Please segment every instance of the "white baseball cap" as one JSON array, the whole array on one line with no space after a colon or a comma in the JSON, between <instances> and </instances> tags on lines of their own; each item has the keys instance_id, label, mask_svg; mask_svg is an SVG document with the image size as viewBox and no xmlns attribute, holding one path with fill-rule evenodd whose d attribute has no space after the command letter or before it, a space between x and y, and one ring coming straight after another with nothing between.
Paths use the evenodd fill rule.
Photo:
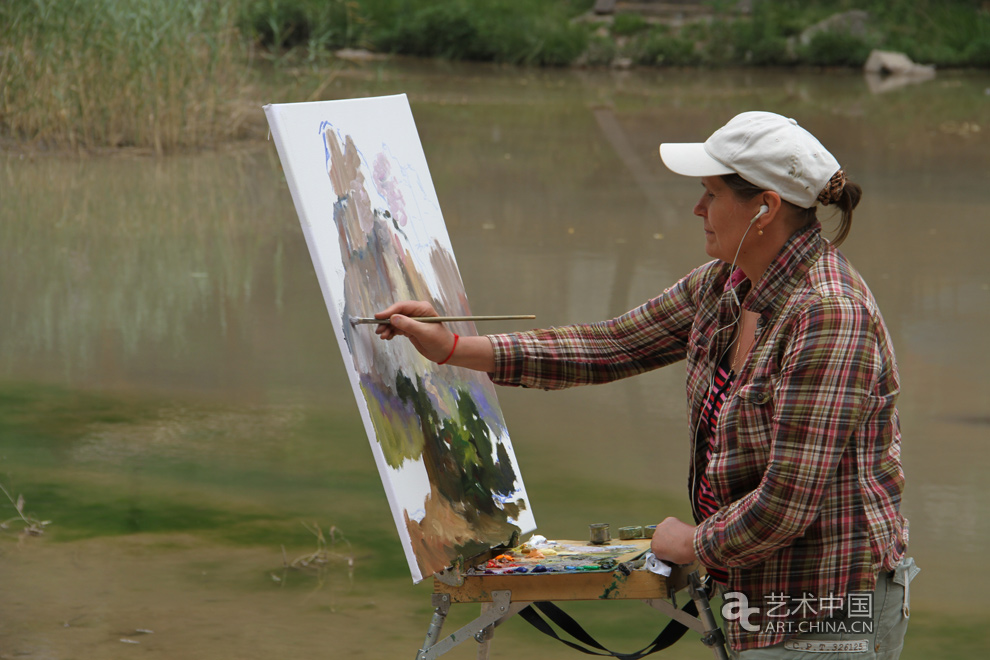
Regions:
<instances>
[{"instance_id":1,"label":"white baseball cap","mask_svg":"<svg viewBox=\"0 0 990 660\"><path fill-rule=\"evenodd\" d=\"M838 162L813 135L798 125L796 121L770 112L752 111L739 114L714 133L703 143L665 143L660 145L660 155L665 165L675 173L687 176L718 176L735 173L756 186L777 192L781 198L802 208L814 206L819 194L840 167Z\"/></svg>"}]
</instances>

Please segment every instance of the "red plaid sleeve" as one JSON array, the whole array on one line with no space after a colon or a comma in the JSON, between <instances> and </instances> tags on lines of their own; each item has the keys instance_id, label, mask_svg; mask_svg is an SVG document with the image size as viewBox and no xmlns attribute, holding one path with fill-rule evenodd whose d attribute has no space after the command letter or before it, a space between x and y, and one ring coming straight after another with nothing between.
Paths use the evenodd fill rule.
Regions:
<instances>
[{"instance_id":1,"label":"red plaid sleeve","mask_svg":"<svg viewBox=\"0 0 990 660\"><path fill-rule=\"evenodd\" d=\"M490 376L496 384L552 390L581 385L606 383L654 369L684 359L690 329L696 310L699 291L706 282L711 263L693 271L659 296L619 317L598 323L566 326L528 332L489 336L495 352L496 369Z\"/></svg>"}]
</instances>

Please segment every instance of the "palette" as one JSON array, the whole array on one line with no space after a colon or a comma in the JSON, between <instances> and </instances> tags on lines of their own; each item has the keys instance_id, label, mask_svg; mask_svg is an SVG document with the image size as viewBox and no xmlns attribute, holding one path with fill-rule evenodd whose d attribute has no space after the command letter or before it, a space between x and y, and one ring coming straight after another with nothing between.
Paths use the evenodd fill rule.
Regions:
<instances>
[{"instance_id":1,"label":"palette","mask_svg":"<svg viewBox=\"0 0 990 660\"><path fill-rule=\"evenodd\" d=\"M587 572L588 571L612 571L621 562L634 559L645 552L641 544L590 545L586 543L567 541L549 541L536 544L525 544L508 550L485 562L474 566L468 570L467 575L494 575Z\"/></svg>"},{"instance_id":2,"label":"palette","mask_svg":"<svg viewBox=\"0 0 990 660\"><path fill-rule=\"evenodd\" d=\"M511 591L513 601L570 601L581 600L664 599L686 586L688 573L698 566L674 567L672 575L665 577L650 572L639 566L639 562L650 547L650 539L636 539L596 546L583 541L556 541L557 554L539 556L527 551L524 545L502 553L502 561L496 556L462 570L449 572L434 579L434 593L446 596L451 603L484 603L493 601L493 593L503 590Z\"/></svg>"}]
</instances>

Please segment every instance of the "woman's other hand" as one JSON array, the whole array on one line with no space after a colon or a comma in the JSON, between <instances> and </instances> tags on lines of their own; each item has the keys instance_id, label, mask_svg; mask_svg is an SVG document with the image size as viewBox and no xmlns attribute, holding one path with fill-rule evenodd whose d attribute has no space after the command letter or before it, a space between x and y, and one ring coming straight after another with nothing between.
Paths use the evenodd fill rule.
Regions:
<instances>
[{"instance_id":1,"label":"woman's other hand","mask_svg":"<svg viewBox=\"0 0 990 660\"><path fill-rule=\"evenodd\" d=\"M651 549L657 558L678 564L690 564L697 560L693 545L695 527L672 517L668 517L657 526L652 538Z\"/></svg>"}]
</instances>

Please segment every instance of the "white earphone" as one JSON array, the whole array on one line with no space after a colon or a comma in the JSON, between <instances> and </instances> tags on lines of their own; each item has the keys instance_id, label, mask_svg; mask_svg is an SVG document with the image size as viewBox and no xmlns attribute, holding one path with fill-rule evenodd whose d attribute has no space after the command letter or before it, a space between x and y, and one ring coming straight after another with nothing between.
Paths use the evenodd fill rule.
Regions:
<instances>
[{"instance_id":1,"label":"white earphone","mask_svg":"<svg viewBox=\"0 0 990 660\"><path fill-rule=\"evenodd\" d=\"M742 247L743 242L748 234L754 223L763 215L769 212L769 206L765 204L761 206L758 212L750 221L746 231L741 239L732 263L730 267L730 273L734 271L736 262ZM732 296L736 303L737 307L741 305L737 295L734 286L731 290Z\"/></svg>"}]
</instances>

